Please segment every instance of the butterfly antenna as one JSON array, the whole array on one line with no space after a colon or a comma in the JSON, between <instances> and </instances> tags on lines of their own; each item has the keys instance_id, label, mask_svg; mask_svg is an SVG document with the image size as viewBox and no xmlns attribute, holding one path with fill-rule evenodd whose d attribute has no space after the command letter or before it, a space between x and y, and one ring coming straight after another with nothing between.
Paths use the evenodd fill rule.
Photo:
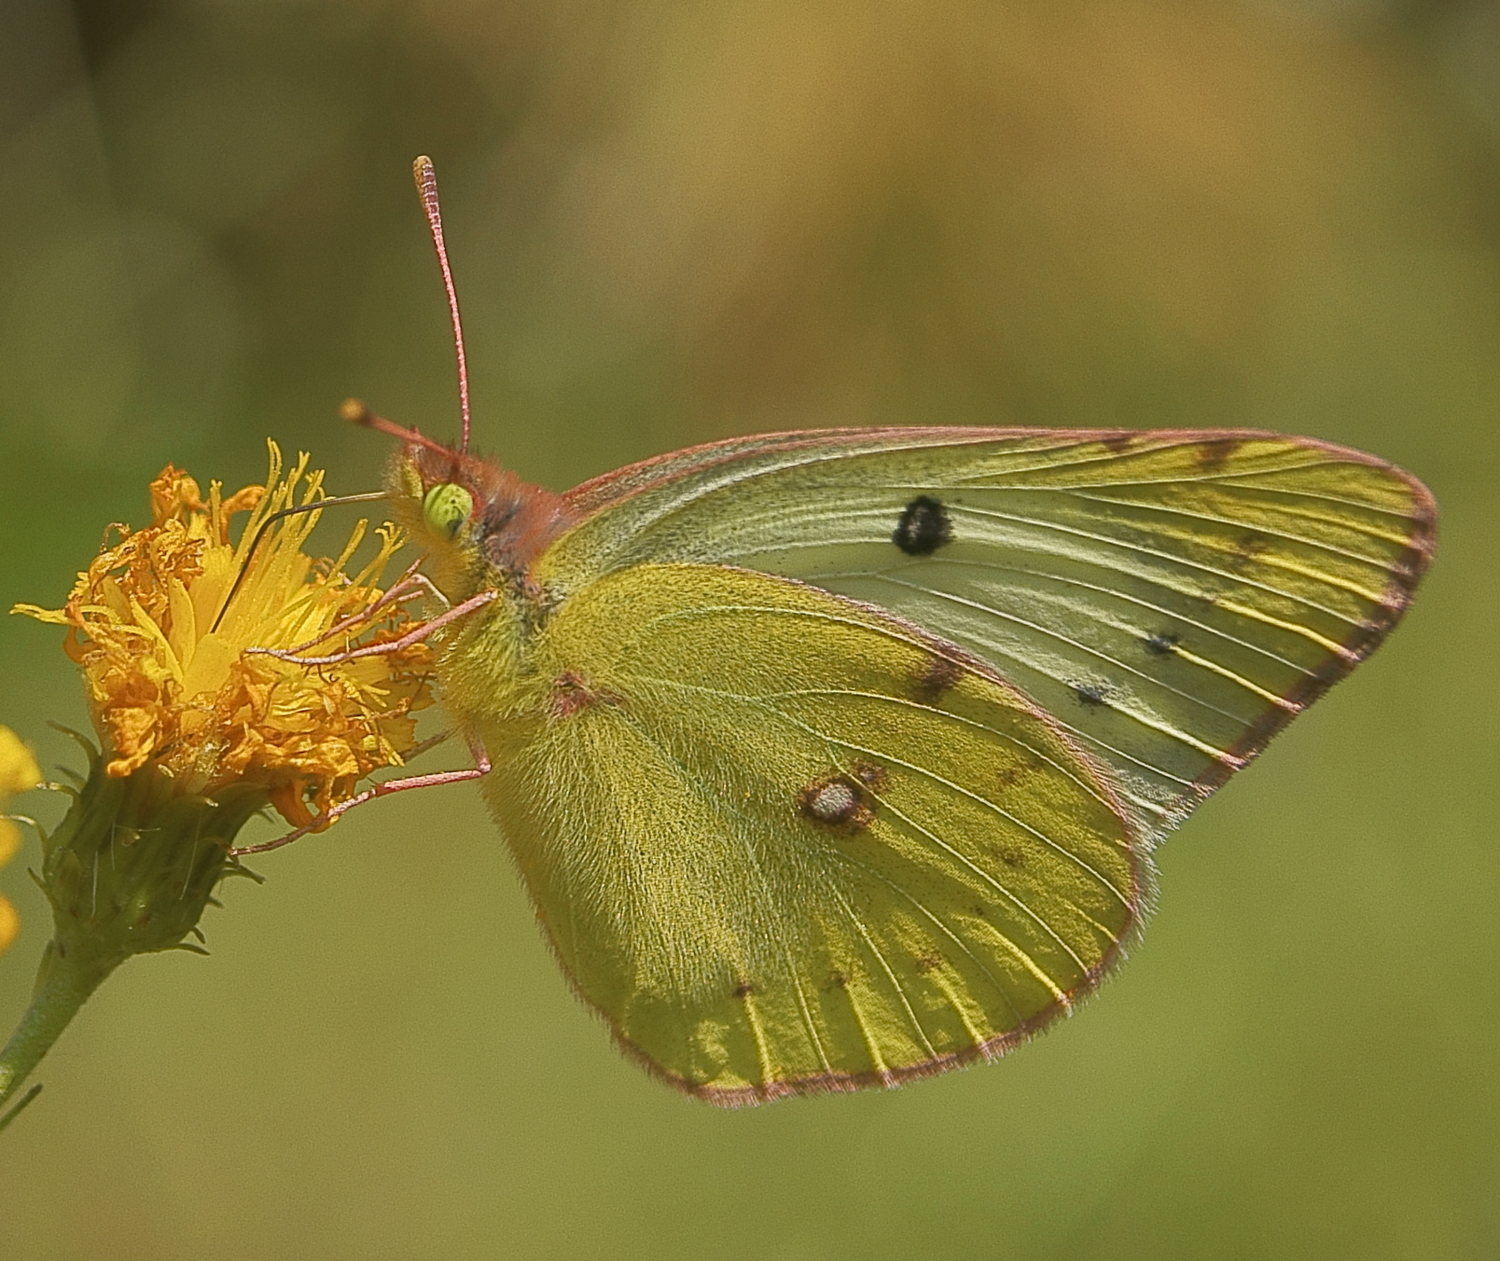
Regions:
<instances>
[{"instance_id":1,"label":"butterfly antenna","mask_svg":"<svg viewBox=\"0 0 1500 1261\"><path fill-rule=\"evenodd\" d=\"M445 245L435 171L431 158L423 155L416 158L413 165L414 178L419 192L440 266L447 298L455 346L462 425L461 452L467 452L470 432L470 405L465 350L458 301Z\"/></svg>"},{"instance_id":2,"label":"butterfly antenna","mask_svg":"<svg viewBox=\"0 0 1500 1261\"><path fill-rule=\"evenodd\" d=\"M362 400L351 398L344 401L339 408L340 417L347 422L376 430L404 442L424 447L444 455L453 456L450 448L422 434L414 428L405 427L372 412Z\"/></svg>"}]
</instances>

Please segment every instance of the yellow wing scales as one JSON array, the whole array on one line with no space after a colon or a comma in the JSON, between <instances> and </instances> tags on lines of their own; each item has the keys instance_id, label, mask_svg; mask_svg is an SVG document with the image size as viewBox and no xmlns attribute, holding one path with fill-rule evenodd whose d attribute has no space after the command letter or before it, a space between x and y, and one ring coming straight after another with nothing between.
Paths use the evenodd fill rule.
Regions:
<instances>
[{"instance_id":1,"label":"yellow wing scales","mask_svg":"<svg viewBox=\"0 0 1500 1261\"><path fill-rule=\"evenodd\" d=\"M497 766L485 790L517 857L560 958L584 998L606 1015L624 1044L673 1082L722 1104L902 1079L1003 1050L1062 1012L1097 981L1139 919L1149 878L1141 846L1105 778L1055 724L983 666L917 629L814 588L754 572L709 566L642 566L621 570L570 596L534 644L530 712L500 723L472 714Z\"/></svg>"}]
</instances>

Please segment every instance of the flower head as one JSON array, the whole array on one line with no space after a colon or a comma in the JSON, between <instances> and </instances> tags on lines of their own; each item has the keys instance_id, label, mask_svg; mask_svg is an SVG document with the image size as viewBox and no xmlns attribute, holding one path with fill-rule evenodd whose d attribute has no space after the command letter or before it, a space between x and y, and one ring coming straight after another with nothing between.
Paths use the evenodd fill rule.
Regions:
<instances>
[{"instance_id":1,"label":"flower head","mask_svg":"<svg viewBox=\"0 0 1500 1261\"><path fill-rule=\"evenodd\" d=\"M258 787L293 827L306 827L355 794L358 782L379 768L398 765L415 744L413 712L430 703L431 650L422 644L314 668L247 648L293 650L317 642L320 655L396 639L409 624L401 604L384 600L377 583L402 539L396 528L382 525L377 555L353 575L344 572L367 529L362 520L339 557L317 563L301 550L319 517L317 510L273 520L275 513L322 499L322 472L307 470L307 455L284 473L279 449L271 443L268 481L224 497L215 482L204 499L195 480L169 465L151 485L152 524L136 531L122 526L79 578L61 611L18 605L15 611L69 627L65 650L83 670L95 727L104 745L106 775L120 779L151 763L185 792L212 797L227 787ZM248 514L237 538L231 538L232 517Z\"/></svg>"},{"instance_id":2,"label":"flower head","mask_svg":"<svg viewBox=\"0 0 1500 1261\"><path fill-rule=\"evenodd\" d=\"M271 443L268 481L225 498L216 482L204 498L196 481L170 466L151 484L153 523L138 530L116 526L60 611L17 605L14 611L67 627L66 651L81 669L102 752L82 738L90 764L61 823L42 837L41 887L51 904L54 935L43 952L31 1005L12 1039L0 1050L0 1111L83 1002L119 965L137 954L187 948L222 878L245 873L233 844L242 826L271 804L294 826L291 836L325 827L349 806L376 793L357 784L374 770L399 764L416 748L412 713L429 703L430 652L410 621L403 602L422 588L410 573L385 592L377 584L401 540L397 529L383 525L375 558L352 574L344 572L366 532L362 521L337 559L317 562L303 551L322 500L322 473L308 472L306 455L284 474L279 450ZM29 755L0 739L0 787L32 787L38 777ZM31 1096L0 1116L1 1130ZM244 527L232 538L232 518L244 513Z\"/></svg>"},{"instance_id":3,"label":"flower head","mask_svg":"<svg viewBox=\"0 0 1500 1261\"><path fill-rule=\"evenodd\" d=\"M0 726L0 810L4 809L11 797L35 787L41 782L41 776L31 752L10 729ZM7 899L0 897L0 953L7 949L18 934L19 922L15 909ZM0 816L0 866L4 866L19 848L20 836L15 822Z\"/></svg>"}]
</instances>

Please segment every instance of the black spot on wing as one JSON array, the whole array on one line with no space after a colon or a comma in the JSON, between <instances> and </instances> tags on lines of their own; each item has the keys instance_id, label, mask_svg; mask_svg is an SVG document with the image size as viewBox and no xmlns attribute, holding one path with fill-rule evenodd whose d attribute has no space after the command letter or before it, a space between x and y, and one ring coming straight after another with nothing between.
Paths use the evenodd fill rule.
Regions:
<instances>
[{"instance_id":1,"label":"black spot on wing","mask_svg":"<svg viewBox=\"0 0 1500 1261\"><path fill-rule=\"evenodd\" d=\"M909 502L903 510L891 538L898 548L908 555L921 556L929 555L952 539L952 525L945 506L937 498L922 494Z\"/></svg>"},{"instance_id":2,"label":"black spot on wing","mask_svg":"<svg viewBox=\"0 0 1500 1261\"><path fill-rule=\"evenodd\" d=\"M958 661L943 655L934 653L928 655L915 677L912 693L914 698L923 704L931 705L960 681L964 673L964 668Z\"/></svg>"},{"instance_id":3,"label":"black spot on wing","mask_svg":"<svg viewBox=\"0 0 1500 1261\"><path fill-rule=\"evenodd\" d=\"M1180 643L1180 638L1177 634L1169 632L1158 632L1147 637L1143 642L1147 652L1157 656L1169 656L1174 654Z\"/></svg>"},{"instance_id":4,"label":"black spot on wing","mask_svg":"<svg viewBox=\"0 0 1500 1261\"><path fill-rule=\"evenodd\" d=\"M1079 702L1087 707L1093 707L1106 706L1108 702L1105 688L1101 685L1096 683L1073 684L1073 690L1076 698Z\"/></svg>"}]
</instances>

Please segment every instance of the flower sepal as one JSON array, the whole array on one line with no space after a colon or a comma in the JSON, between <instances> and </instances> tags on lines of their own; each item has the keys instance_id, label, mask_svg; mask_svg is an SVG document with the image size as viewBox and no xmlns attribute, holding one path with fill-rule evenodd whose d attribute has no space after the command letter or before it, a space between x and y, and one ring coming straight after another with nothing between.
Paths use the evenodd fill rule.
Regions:
<instances>
[{"instance_id":1,"label":"flower sepal","mask_svg":"<svg viewBox=\"0 0 1500 1261\"><path fill-rule=\"evenodd\" d=\"M56 950L91 953L108 972L131 955L177 948L193 932L227 866L238 867L228 853L243 824L269 804L265 788L237 781L210 795L183 791L182 783L160 764L150 762L124 777L109 776L103 757L83 740L90 756L89 774L66 816L45 842L41 884L53 910Z\"/></svg>"}]
</instances>

